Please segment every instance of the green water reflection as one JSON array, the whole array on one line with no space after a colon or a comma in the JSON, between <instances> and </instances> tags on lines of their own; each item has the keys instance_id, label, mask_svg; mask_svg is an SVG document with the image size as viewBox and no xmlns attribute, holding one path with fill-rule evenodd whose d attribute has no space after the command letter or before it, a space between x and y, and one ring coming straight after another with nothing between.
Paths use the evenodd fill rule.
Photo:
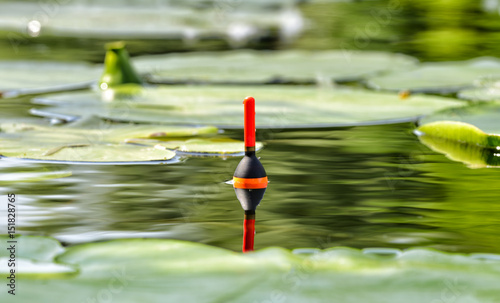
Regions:
<instances>
[{"instance_id":1,"label":"green water reflection","mask_svg":"<svg viewBox=\"0 0 500 303\"><path fill-rule=\"evenodd\" d=\"M268 173L271 182L258 212L256 248L271 246L296 247L327 247L343 245L354 247L398 247L427 246L449 251L472 252L500 252L500 219L494 214L500 211L497 201L500 191L497 169L470 169L424 147L412 133L413 124L392 125L348 128L333 130L309 130L261 132L260 136L266 143L266 147L259 155ZM163 166L88 166L33 164L13 164L8 161L0 161L2 175L7 179L20 171L72 171L71 177L34 182L13 182L2 185L0 193L14 192L20 196L20 231L25 234L51 235L68 244L127 237L153 237L191 240L236 250L240 250L242 211L231 186L223 183L230 179L240 158L191 158L182 163ZM239 137L242 133L232 131L231 136Z\"/></svg>"},{"instance_id":2,"label":"green water reflection","mask_svg":"<svg viewBox=\"0 0 500 303\"><path fill-rule=\"evenodd\" d=\"M304 1L299 7L305 21L303 33L296 41L281 41L272 35L252 42L246 47L261 49L277 49L290 48L313 49L379 50L405 53L415 56L424 61L460 60L481 56L496 56L500 51L500 17L498 11L499 1L439 0L416 1L412 0L375 0L371 1ZM105 39L75 38L65 38L45 36L31 37L27 34L5 31L0 31L0 59L34 59L83 60L94 62L102 62L104 55L103 44L110 41ZM231 49L230 43L219 39L209 39L188 43L180 39L157 39L139 40L127 40L127 47L132 55L205 50L222 50Z\"/></svg>"},{"instance_id":3,"label":"green water reflection","mask_svg":"<svg viewBox=\"0 0 500 303\"><path fill-rule=\"evenodd\" d=\"M264 141L267 146L259 154L271 181L257 215L256 249L269 246L298 247L329 247L342 245L361 248L374 246L404 248L419 246L427 246L449 251L500 253L500 205L498 201L500 190L498 169L471 169L423 146L412 132L414 125L410 124L315 130L260 131L258 140ZM231 186L224 183L231 178L240 158L191 158L177 164L158 166L102 166L38 164L0 160L0 196L12 191L19 196L19 232L25 234L50 235L68 244L119 238L142 237L172 238L196 241L240 251L243 213ZM263 49L279 49L283 48L380 50L412 54L425 61L456 60L500 53L500 18L497 12L485 12L480 1L444 1L379 0L373 1L310 3L301 4L300 8L308 22L303 36L288 45L271 39L256 42L252 47ZM0 59L42 59L103 61L105 40L68 38L24 38L13 42L6 31L0 34ZM220 50L231 48L226 42L208 40L196 45L187 45L181 41L140 40L127 42L131 55L197 50ZM29 98L3 100L0 104L0 119L28 119ZM241 140L242 132L228 130L227 135Z\"/></svg>"}]
</instances>

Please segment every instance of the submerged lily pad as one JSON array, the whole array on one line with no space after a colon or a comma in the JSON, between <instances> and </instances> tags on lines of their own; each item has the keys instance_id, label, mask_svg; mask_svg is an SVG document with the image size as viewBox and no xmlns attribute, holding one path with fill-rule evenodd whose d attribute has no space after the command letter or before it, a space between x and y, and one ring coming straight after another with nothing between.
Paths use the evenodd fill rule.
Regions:
<instances>
[{"instance_id":1,"label":"submerged lily pad","mask_svg":"<svg viewBox=\"0 0 500 303\"><path fill-rule=\"evenodd\" d=\"M385 75L377 76L371 78L367 81L367 85L371 88L382 90L398 91L407 90L414 92L424 92L447 93L456 92L466 87L471 87L475 80L484 77L500 74L500 60L495 58L483 57L466 61L458 62L445 62L425 63L414 69L410 69L406 71L390 73Z\"/></svg>"},{"instance_id":2,"label":"submerged lily pad","mask_svg":"<svg viewBox=\"0 0 500 303\"><path fill-rule=\"evenodd\" d=\"M152 88L144 88L141 93L131 96L116 96L112 102L104 102L108 97L95 92L82 92L50 95L34 99L35 103L53 105L51 107L33 111L34 114L57 117L64 116L74 117L79 116L94 115L112 120L148 123L188 124L195 125L215 125L228 128L243 128L243 112L242 99L249 94L257 99L256 123L258 128L278 128L365 125L407 121L414 121L417 117L431 113L437 110L462 104L454 99L432 96L424 96L414 95L403 100L393 94L351 89L338 89L292 86L277 86L233 86L229 87L213 86L184 86Z\"/></svg>"},{"instance_id":3,"label":"submerged lily pad","mask_svg":"<svg viewBox=\"0 0 500 303\"><path fill-rule=\"evenodd\" d=\"M141 72L150 72L149 80L156 83L187 82L258 83L272 83L291 82L308 83L320 80L350 81L355 80L384 71L398 71L416 67L417 62L415 58L404 55L371 51L310 51L289 50L285 51L236 51L205 53L196 53L161 55L139 57L134 59L134 63Z\"/></svg>"},{"instance_id":4,"label":"submerged lily pad","mask_svg":"<svg viewBox=\"0 0 500 303\"><path fill-rule=\"evenodd\" d=\"M259 302L274 298L289 302L310 302L334 300L340 302L379 302L382 297L384 302L431 302L436 298L441 298L445 288L450 294L454 290L470 300L485 303L495 302L499 296L498 285L500 281L500 262L491 256L485 260L466 255L444 253L426 249L414 249L402 252L395 250L389 256L348 248L336 248L303 254L278 248L270 248L247 254L242 254L201 244L172 240L144 239L131 239L78 245L67 248L66 252L56 257L55 262L79 268L78 274L65 277L43 277L27 276L21 280L16 298L24 302L77 302L111 297L118 302L127 303L146 299L151 302L175 302L182 298L182 302ZM1 292L0 299L5 302L10 295L6 292ZM54 293L59 294L55 300Z\"/></svg>"},{"instance_id":5,"label":"submerged lily pad","mask_svg":"<svg viewBox=\"0 0 500 303\"><path fill-rule=\"evenodd\" d=\"M137 126L129 125L104 124L92 127L76 127L72 126L54 127L31 124L16 124L9 123L0 125L0 153L5 156L27 159L96 162L116 162L149 161L156 160L160 161L172 159L176 153L169 150L161 150L153 147L129 144L125 143L126 139L135 138L170 138L189 137L200 134L210 134L217 133L217 129L213 127L206 127L202 128L144 125Z\"/></svg>"},{"instance_id":6,"label":"submerged lily pad","mask_svg":"<svg viewBox=\"0 0 500 303\"><path fill-rule=\"evenodd\" d=\"M88 64L78 63L49 62L47 61L0 61L0 97L13 97L21 95L45 93L59 91L80 89L88 87L97 80L102 69Z\"/></svg>"}]
</instances>

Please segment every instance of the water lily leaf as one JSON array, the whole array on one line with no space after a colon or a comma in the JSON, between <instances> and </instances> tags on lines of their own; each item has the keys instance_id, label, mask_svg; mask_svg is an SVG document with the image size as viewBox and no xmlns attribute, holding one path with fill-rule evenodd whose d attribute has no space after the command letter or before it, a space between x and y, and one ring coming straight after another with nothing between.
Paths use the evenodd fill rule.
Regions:
<instances>
[{"instance_id":1,"label":"water lily leaf","mask_svg":"<svg viewBox=\"0 0 500 303\"><path fill-rule=\"evenodd\" d=\"M217 139L192 139L184 141L169 141L160 143L154 142L156 148L162 148L179 151L188 154L211 155L243 155L245 150L244 146L244 142L227 138ZM260 142L256 142L256 151L260 150L264 145Z\"/></svg>"},{"instance_id":2,"label":"water lily leaf","mask_svg":"<svg viewBox=\"0 0 500 303\"><path fill-rule=\"evenodd\" d=\"M478 128L470 124L461 122L451 121L437 121L420 126L417 131L429 136L458 142L464 144L473 145L485 148L495 148L500 145L500 135L488 135Z\"/></svg>"},{"instance_id":3,"label":"water lily leaf","mask_svg":"<svg viewBox=\"0 0 500 303\"><path fill-rule=\"evenodd\" d=\"M473 125L482 131L488 134L500 134L500 123L498 123L498 118L500 114L500 102L482 102L478 103L465 106L447 109L440 111L422 118L419 122L420 125L424 125L432 122L441 121L453 121L464 122Z\"/></svg>"},{"instance_id":4,"label":"water lily leaf","mask_svg":"<svg viewBox=\"0 0 500 303\"><path fill-rule=\"evenodd\" d=\"M33 261L51 261L58 255L64 252L64 249L60 243L56 240L52 238L47 237L33 236L17 236L14 238L10 238L3 234L0 238L3 243L6 243L8 241L16 241L16 245L19 249L16 250L16 256L22 258L29 259ZM4 249L0 250L0 257L9 257L11 253Z\"/></svg>"},{"instance_id":5,"label":"water lily leaf","mask_svg":"<svg viewBox=\"0 0 500 303\"><path fill-rule=\"evenodd\" d=\"M143 56L134 59L134 63L141 72L150 73L150 81L158 83L166 83L188 81L234 83L270 83L291 82L308 83L320 80L350 81L359 79L383 71L400 71L415 67L417 60L405 55L371 51L312 51L289 50L285 51L235 51L207 53L194 53L167 55Z\"/></svg>"},{"instance_id":6,"label":"water lily leaf","mask_svg":"<svg viewBox=\"0 0 500 303\"><path fill-rule=\"evenodd\" d=\"M462 99L474 101L487 101L500 100L500 83L499 78L494 76L484 77L475 81L475 87L473 88L465 89L458 92L457 96Z\"/></svg>"},{"instance_id":7,"label":"water lily leaf","mask_svg":"<svg viewBox=\"0 0 500 303\"><path fill-rule=\"evenodd\" d=\"M5 156L27 159L96 162L125 162L136 161L167 160L172 159L176 154L172 151L159 149L152 147L128 144L124 141L133 138L183 138L206 134L215 134L219 131L213 127L204 127L200 128L190 127L143 125L136 126L130 125L104 123L98 126L88 127L82 122L79 127L72 125L60 127L53 127L34 124L23 124L5 123L0 125L0 140L1 144L0 153Z\"/></svg>"},{"instance_id":8,"label":"water lily leaf","mask_svg":"<svg viewBox=\"0 0 500 303\"><path fill-rule=\"evenodd\" d=\"M21 95L45 93L59 91L80 89L88 87L98 79L101 69L88 64L78 63L71 63L40 61L0 61L0 69L3 73L0 73L0 97L13 97Z\"/></svg>"},{"instance_id":9,"label":"water lily leaf","mask_svg":"<svg viewBox=\"0 0 500 303\"><path fill-rule=\"evenodd\" d=\"M491 134L487 134L475 126L467 123L454 121L437 121L424 124L415 131L421 142L433 150L444 154L452 160L462 162L473 168L492 166L500 166L500 158L497 149L500 148L500 135Z\"/></svg>"},{"instance_id":10,"label":"water lily leaf","mask_svg":"<svg viewBox=\"0 0 500 303\"><path fill-rule=\"evenodd\" d=\"M486 88L482 87L484 88L473 88L459 91L457 96L461 99L469 100L474 101L487 101L500 100L500 90L497 88Z\"/></svg>"},{"instance_id":11,"label":"water lily leaf","mask_svg":"<svg viewBox=\"0 0 500 303\"><path fill-rule=\"evenodd\" d=\"M76 268L65 264L59 264L54 262L54 258L65 251L57 240L48 237L28 236L16 236L13 238L6 236L0 236L1 241L7 244L6 248L0 252L0 274L10 276L10 270L14 268L7 265L12 262L9 248L14 245L13 253L15 254L16 272L16 277L47 278L58 278L67 277L77 272Z\"/></svg>"},{"instance_id":12,"label":"water lily leaf","mask_svg":"<svg viewBox=\"0 0 500 303\"><path fill-rule=\"evenodd\" d=\"M391 73L384 75L372 77L367 81L367 85L373 89L396 91L407 90L415 92L423 92L446 93L456 92L466 87L472 86L475 80L492 75L499 75L500 65L500 60L494 58L484 57L460 62L448 62L424 63L419 67L405 71Z\"/></svg>"},{"instance_id":13,"label":"water lily leaf","mask_svg":"<svg viewBox=\"0 0 500 303\"><path fill-rule=\"evenodd\" d=\"M34 99L35 103L53 105L51 107L33 111L34 114L48 116L77 116L94 115L111 120L147 123L192 124L216 125L223 127L241 128L243 124L243 112L242 99L249 94L257 99L256 123L258 128L316 127L331 126L365 125L416 120L419 116L432 113L437 110L462 104L454 99L432 96L413 95L405 99L400 99L397 95L363 90L304 87L296 86L232 86L228 87L214 86L191 87L187 86L171 86L173 87L144 88L139 95L124 97L117 97L111 102L103 102L107 97L95 92L56 94Z\"/></svg>"},{"instance_id":14,"label":"water lily leaf","mask_svg":"<svg viewBox=\"0 0 500 303\"><path fill-rule=\"evenodd\" d=\"M444 290L452 287L464 297L479 302L495 302L499 295L498 286L500 279L500 262L491 257L486 260L458 254L449 254L427 249L416 249L380 254L375 250L364 251L347 248L336 248L305 253L298 250L294 253L284 249L270 248L247 254L242 254L201 244L173 240L143 239L131 239L78 245L68 248L66 252L56 258L56 262L78 267L78 274L62 278L46 277L40 278L29 276L21 280L17 299L26 302L54 302L54 293L58 293L57 302L96 300L101 296L111 295L114 300L126 303L141 300L173 302L181 298L183 302L245 302L262 301L274 296L285 298L287 302L305 302L322 301L326 298L341 302L353 301L379 302L382 296L384 302L430 302L435 298L441 298ZM0 297L4 302L9 294L2 291Z\"/></svg>"},{"instance_id":15,"label":"water lily leaf","mask_svg":"<svg viewBox=\"0 0 500 303\"><path fill-rule=\"evenodd\" d=\"M127 1L90 3L83 1L74 1L57 6L57 13L50 12L50 18L43 18L33 19L41 14L40 4L34 2L14 1L0 2L0 29L25 35L27 29L30 36L42 38L51 37L109 39L162 39L183 40L189 43L199 40L220 40L227 41L235 46L245 45L249 40L272 36L279 39L297 35L303 26L303 22L300 12L292 6L286 5L273 6L267 5L253 5L253 9L249 9L243 2L236 5L228 4L227 8L218 4L191 7L179 1L150 1L145 3Z\"/></svg>"},{"instance_id":16,"label":"water lily leaf","mask_svg":"<svg viewBox=\"0 0 500 303\"><path fill-rule=\"evenodd\" d=\"M465 143L461 141L448 139L444 137L433 136L431 131L431 135L424 133L419 133L419 139L424 145L437 152L445 154L450 160L461 162L467 165L471 168L496 167L500 167L500 158L497 150L495 149L481 147L474 142L470 143ZM479 141L483 141L485 136L480 136ZM473 135L466 140L472 141Z\"/></svg>"},{"instance_id":17,"label":"water lily leaf","mask_svg":"<svg viewBox=\"0 0 500 303\"><path fill-rule=\"evenodd\" d=\"M244 145L242 141L225 138L203 138L191 139L198 136L211 136L218 133L218 129L214 127L187 127L175 126L141 125L106 123L96 118L91 118L60 127L53 127L36 124L10 123L0 124L0 140L3 144L0 152L5 156L32 159L72 161L118 162L135 161L164 160L172 159L175 154L172 150L177 150L190 155L196 154L223 155L241 155L244 151ZM257 143L258 150L262 147L262 143Z\"/></svg>"}]
</instances>

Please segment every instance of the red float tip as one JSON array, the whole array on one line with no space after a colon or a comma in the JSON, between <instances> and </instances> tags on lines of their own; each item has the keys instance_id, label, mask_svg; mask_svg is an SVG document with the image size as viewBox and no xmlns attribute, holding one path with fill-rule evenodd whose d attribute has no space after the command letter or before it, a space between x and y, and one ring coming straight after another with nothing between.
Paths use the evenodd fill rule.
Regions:
<instances>
[{"instance_id":1,"label":"red float tip","mask_svg":"<svg viewBox=\"0 0 500 303\"><path fill-rule=\"evenodd\" d=\"M244 132L245 150L252 150L247 148L255 148L255 98L248 96L243 100L244 108Z\"/></svg>"},{"instance_id":2,"label":"red float tip","mask_svg":"<svg viewBox=\"0 0 500 303\"><path fill-rule=\"evenodd\" d=\"M249 96L248 96L244 99L243 104L245 104L247 102L255 102L255 99L253 97Z\"/></svg>"},{"instance_id":3,"label":"red float tip","mask_svg":"<svg viewBox=\"0 0 500 303\"><path fill-rule=\"evenodd\" d=\"M255 225L255 219L246 219L245 217L244 222L243 243L242 251L245 252L253 251L254 249L254 245Z\"/></svg>"}]
</instances>

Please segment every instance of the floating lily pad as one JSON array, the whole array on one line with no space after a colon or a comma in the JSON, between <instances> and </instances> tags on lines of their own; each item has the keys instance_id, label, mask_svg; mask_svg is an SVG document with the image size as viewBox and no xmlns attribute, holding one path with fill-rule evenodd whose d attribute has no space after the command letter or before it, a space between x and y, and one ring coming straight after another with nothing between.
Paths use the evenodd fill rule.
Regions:
<instances>
[{"instance_id":1,"label":"floating lily pad","mask_svg":"<svg viewBox=\"0 0 500 303\"><path fill-rule=\"evenodd\" d=\"M213 127L196 128L188 127L172 127L145 125L136 126L130 125L103 124L90 128L69 126L61 127L52 127L33 124L16 124L8 123L0 125L0 153L5 156L27 159L96 162L116 162L149 161L155 160L162 161L171 159L175 156L175 152L168 150L162 150L152 147L129 144L125 143L126 139L135 138L168 138L189 137L200 134L210 134L217 133L217 129Z\"/></svg>"},{"instance_id":2,"label":"floating lily pad","mask_svg":"<svg viewBox=\"0 0 500 303\"><path fill-rule=\"evenodd\" d=\"M464 144L477 146L479 147L496 149L500 144L500 135L488 135L478 128L468 123L452 121L437 121L420 126L417 131L429 136L457 142Z\"/></svg>"},{"instance_id":3,"label":"floating lily pad","mask_svg":"<svg viewBox=\"0 0 500 303\"><path fill-rule=\"evenodd\" d=\"M249 40L272 36L279 39L285 34L295 35L302 29L303 21L299 11L293 7L285 6L252 5L254 9L249 9L245 2L207 5L195 7L184 5L179 1L150 1L145 3L124 1L120 2L98 2L72 1L68 3L55 5L51 8L40 6L38 2L9 1L0 4L1 29L22 34L26 34L26 28L29 35L41 38L48 37L85 38L108 39L171 39L192 42L199 40L225 40L236 45L245 45ZM283 19L290 16L295 20L293 24L289 24L290 19Z\"/></svg>"},{"instance_id":4,"label":"floating lily pad","mask_svg":"<svg viewBox=\"0 0 500 303\"><path fill-rule=\"evenodd\" d=\"M179 141L175 140L160 143L156 140L129 140L128 143L134 142L142 144L154 145L156 148L174 150L193 155L243 155L245 150L244 146L244 142L227 138L211 138L207 139L192 139L184 141ZM256 142L256 150L260 150L264 144Z\"/></svg>"},{"instance_id":5,"label":"floating lily pad","mask_svg":"<svg viewBox=\"0 0 500 303\"><path fill-rule=\"evenodd\" d=\"M500 88L496 88L492 87L490 88L473 88L459 91L458 94L458 98L467 100L476 101L487 101L500 100Z\"/></svg>"},{"instance_id":6,"label":"floating lily pad","mask_svg":"<svg viewBox=\"0 0 500 303\"><path fill-rule=\"evenodd\" d=\"M500 166L500 158L498 152L500 145L500 126L498 123L498 114L500 111L500 104L490 103L483 103L481 104L476 104L466 107L447 110L427 117L420 121L421 126L415 131L419 137L420 141L435 151L443 153L449 158L455 161L463 162L473 168L484 167ZM482 129L486 129L489 133L485 133Z\"/></svg>"},{"instance_id":7,"label":"floating lily pad","mask_svg":"<svg viewBox=\"0 0 500 303\"><path fill-rule=\"evenodd\" d=\"M458 98L474 101L487 101L500 100L500 81L499 77L492 76L494 77L486 77L479 79L474 83L475 87L473 88L465 89L458 92Z\"/></svg>"},{"instance_id":8,"label":"floating lily pad","mask_svg":"<svg viewBox=\"0 0 500 303\"><path fill-rule=\"evenodd\" d=\"M423 118L419 121L420 126L437 121L455 121L468 123L478 128L482 131L488 134L500 134L500 124L498 118L500 115L500 102L483 102L474 104L466 106L446 109L427 116Z\"/></svg>"},{"instance_id":9,"label":"floating lily pad","mask_svg":"<svg viewBox=\"0 0 500 303\"><path fill-rule=\"evenodd\" d=\"M41 61L0 61L0 97L13 97L21 95L45 93L59 91L80 89L88 87L98 79L102 69L91 65L80 63L69 63Z\"/></svg>"},{"instance_id":10,"label":"floating lily pad","mask_svg":"<svg viewBox=\"0 0 500 303\"><path fill-rule=\"evenodd\" d=\"M93 118L87 120L60 127L53 127L34 124L20 124L8 123L0 124L0 153L5 156L27 159L56 160L63 161L112 162L121 162L161 160L168 160L174 158L174 149L190 155L199 154L222 155L238 155L244 153L244 142L225 138L203 138L191 139L197 136L210 136L218 133L218 129L214 127L190 127L146 125L112 124ZM261 148L262 144L258 142L257 147Z\"/></svg>"},{"instance_id":11,"label":"floating lily pad","mask_svg":"<svg viewBox=\"0 0 500 303\"><path fill-rule=\"evenodd\" d=\"M434 135L432 131L428 133L419 131L419 140L425 145L435 151L446 155L450 160L461 162L467 165L471 168L496 167L500 167L500 158L497 150L495 149L482 147L478 143L474 142L474 138L478 139L478 142L484 142L485 137L480 134L478 136L479 138L473 135L468 137L464 136L460 136L454 140L447 137L446 135L441 137ZM463 140L466 140L470 142L461 141ZM455 140L457 139L463 139L461 140Z\"/></svg>"},{"instance_id":12,"label":"floating lily pad","mask_svg":"<svg viewBox=\"0 0 500 303\"><path fill-rule=\"evenodd\" d=\"M258 302L276 297L291 302L310 302L330 300L341 302L379 302L382 297L384 302L429 302L445 293L459 292L464 298L483 303L495 302L499 296L498 285L500 281L500 262L491 255L485 260L466 255L444 253L426 249L415 249L404 251L393 250L390 254L378 254L376 250L361 250L346 248L336 248L303 253L299 250L292 252L278 248L270 248L247 254L238 253L205 245L181 241L149 239L145 240L133 239L77 245L69 248L56 258L55 262L79 268L78 274L65 277L40 277L28 276L19 281L19 290L15 298L24 302L77 302L111 297L118 302L127 303L146 299L152 302L174 302L182 298L182 302ZM4 302L10 298L8 292L1 292L0 299ZM59 294L54 300L54 293Z\"/></svg>"},{"instance_id":13,"label":"floating lily pad","mask_svg":"<svg viewBox=\"0 0 500 303\"><path fill-rule=\"evenodd\" d=\"M134 63L140 71L150 73L150 81L158 83L185 82L260 83L269 83L292 82L307 83L319 80L352 81L383 71L398 71L415 68L417 62L415 58L404 55L383 52L365 51L308 51L292 50L290 51L234 51L211 53L196 53L148 56L135 58Z\"/></svg>"},{"instance_id":14,"label":"floating lily pad","mask_svg":"<svg viewBox=\"0 0 500 303\"><path fill-rule=\"evenodd\" d=\"M92 115L118 121L128 121L146 123L193 124L215 125L228 128L243 128L243 112L242 99L249 94L257 99L256 123L258 128L278 128L365 125L407 121L413 121L418 117L448 107L462 104L454 99L432 96L413 95L405 99L401 99L396 95L392 94L350 89L336 89L293 86L233 86L229 87L213 86L175 87L145 88L142 92L133 96L116 96L112 102L104 102L108 97L95 92L81 92L62 94L55 94L35 99L35 103L52 105L52 107L34 110L34 114L57 117L65 116L70 117Z\"/></svg>"},{"instance_id":15,"label":"floating lily pad","mask_svg":"<svg viewBox=\"0 0 500 303\"><path fill-rule=\"evenodd\" d=\"M12 240L17 241L17 247L21 249L17 250L16 256L22 258L29 259L33 261L48 261L46 262L52 261L58 255L64 252L64 249L60 243L56 240L52 238L47 237L31 236L18 236L14 238L10 238L7 236L0 236L1 241L5 243ZM3 249L0 252L0 257L9 257L10 253L7 250Z\"/></svg>"},{"instance_id":16,"label":"floating lily pad","mask_svg":"<svg viewBox=\"0 0 500 303\"><path fill-rule=\"evenodd\" d=\"M77 272L76 268L67 265L54 262L54 258L64 252L63 248L57 240L47 237L25 236L16 236L12 239L7 236L0 236L1 241L7 245L5 248L9 248L11 244L15 246L16 273L16 277L47 278L59 278L66 277ZM7 249L3 249L0 253L0 273L7 275L13 267L8 267L11 252Z\"/></svg>"},{"instance_id":17,"label":"floating lily pad","mask_svg":"<svg viewBox=\"0 0 500 303\"><path fill-rule=\"evenodd\" d=\"M415 92L424 92L449 93L456 92L466 87L471 87L474 81L480 78L500 74L500 59L484 57L460 62L447 62L425 63L417 68L400 72L396 72L370 78L367 82L368 86L374 89L396 91L407 90Z\"/></svg>"}]
</instances>

